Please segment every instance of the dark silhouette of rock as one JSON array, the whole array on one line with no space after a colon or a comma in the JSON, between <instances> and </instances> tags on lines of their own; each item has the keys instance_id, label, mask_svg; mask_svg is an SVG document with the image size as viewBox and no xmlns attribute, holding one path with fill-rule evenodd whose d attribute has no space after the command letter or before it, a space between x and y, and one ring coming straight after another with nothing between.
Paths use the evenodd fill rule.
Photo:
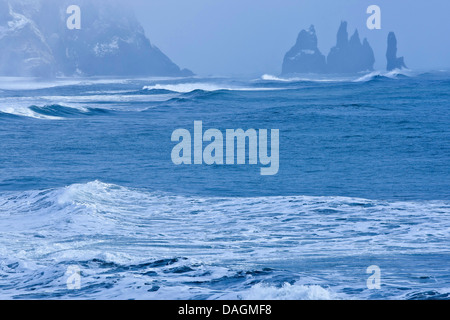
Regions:
<instances>
[{"instance_id":1,"label":"dark silhouette of rock","mask_svg":"<svg viewBox=\"0 0 450 320\"><path fill-rule=\"evenodd\" d=\"M343 21L341 24L337 36L337 45L331 49L327 59L327 71L330 73L355 73L367 71L373 71L373 68L375 61L374 53L367 39L364 39L362 44L359 35L358 31L357 29L350 39L348 39L347 22Z\"/></svg>"},{"instance_id":2,"label":"dark silhouette of rock","mask_svg":"<svg viewBox=\"0 0 450 320\"><path fill-rule=\"evenodd\" d=\"M348 37L347 26L347 22L343 21L340 26L338 30L337 37L337 43L336 48L346 48L348 44Z\"/></svg>"},{"instance_id":3,"label":"dark silhouette of rock","mask_svg":"<svg viewBox=\"0 0 450 320\"><path fill-rule=\"evenodd\" d=\"M155 46L147 38L143 29L130 8L125 2L101 0L0 0L0 75L19 76L34 76L49 77L57 75L66 76L80 75L85 76L189 76L193 73L188 70L182 70ZM68 30L66 23L68 16L65 9L73 4L78 5L81 9L81 30Z\"/></svg>"},{"instance_id":4,"label":"dark silhouette of rock","mask_svg":"<svg viewBox=\"0 0 450 320\"><path fill-rule=\"evenodd\" d=\"M309 30L303 30L299 33L296 44L288 52L285 56L282 69L282 74L307 73L322 73L326 72L326 61L325 57L318 48L318 42L314 26L310 26Z\"/></svg>"},{"instance_id":5,"label":"dark silhouette of rock","mask_svg":"<svg viewBox=\"0 0 450 320\"><path fill-rule=\"evenodd\" d=\"M387 61L387 70L390 71L397 69L407 68L404 61L404 57L397 57L397 40L394 32L390 32L388 36L388 46L386 55Z\"/></svg>"},{"instance_id":6,"label":"dark silhouette of rock","mask_svg":"<svg viewBox=\"0 0 450 320\"><path fill-rule=\"evenodd\" d=\"M366 38L361 42L357 29L350 39L347 30L347 22L343 21L340 26L337 35L337 45L331 49L327 59L321 53L317 46L318 42L314 26L311 26L308 31L302 30L299 35L296 44L286 55L283 63L282 74L307 73L334 73L338 74L353 73L368 71L372 71L375 61L374 52Z\"/></svg>"}]
</instances>

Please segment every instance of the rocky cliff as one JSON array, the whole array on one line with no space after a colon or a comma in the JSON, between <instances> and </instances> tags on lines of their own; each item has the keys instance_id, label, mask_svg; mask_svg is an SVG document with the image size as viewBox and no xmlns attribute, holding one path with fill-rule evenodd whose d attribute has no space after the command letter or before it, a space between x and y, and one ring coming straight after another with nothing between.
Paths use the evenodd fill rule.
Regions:
<instances>
[{"instance_id":1,"label":"rocky cliff","mask_svg":"<svg viewBox=\"0 0 450 320\"><path fill-rule=\"evenodd\" d=\"M7 1L1 0L0 3L0 75L5 76L18 76L22 75L27 76L51 75L56 73L55 65L56 63L51 50L44 36L34 21L24 15L19 13L13 9Z\"/></svg>"},{"instance_id":2,"label":"rocky cliff","mask_svg":"<svg viewBox=\"0 0 450 320\"><path fill-rule=\"evenodd\" d=\"M188 70L182 70L149 41L132 11L123 1L104 0L0 0L0 75L17 76L38 76L42 77L79 75L86 76L188 76L193 74ZM66 21L69 16L66 11L70 5L78 5L81 9L81 30L71 30L67 28Z\"/></svg>"}]
</instances>

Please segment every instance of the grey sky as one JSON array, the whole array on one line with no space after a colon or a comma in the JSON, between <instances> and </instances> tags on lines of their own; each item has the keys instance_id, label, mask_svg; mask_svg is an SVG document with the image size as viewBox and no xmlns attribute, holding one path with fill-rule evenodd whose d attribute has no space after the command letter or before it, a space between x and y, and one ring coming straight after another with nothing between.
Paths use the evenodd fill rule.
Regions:
<instances>
[{"instance_id":1,"label":"grey sky","mask_svg":"<svg viewBox=\"0 0 450 320\"><path fill-rule=\"evenodd\" d=\"M411 0L261 0L131 0L151 42L156 45L181 67L189 68L201 75L237 75L280 74L283 56L293 45L300 30L314 23L319 39L319 47L323 54L327 55L331 47L335 45L337 31L341 20L348 20L350 36L357 27L362 38L367 37L375 52L376 58L376 69L384 69L386 62L385 55L388 31L395 31L399 42L399 55L404 55L408 66L412 69L448 69L450 65L450 43L449 39L450 27L450 0L429 0L425 1ZM382 30L367 30L366 21L369 16L366 12L367 7L373 4L380 5L382 12Z\"/></svg>"}]
</instances>

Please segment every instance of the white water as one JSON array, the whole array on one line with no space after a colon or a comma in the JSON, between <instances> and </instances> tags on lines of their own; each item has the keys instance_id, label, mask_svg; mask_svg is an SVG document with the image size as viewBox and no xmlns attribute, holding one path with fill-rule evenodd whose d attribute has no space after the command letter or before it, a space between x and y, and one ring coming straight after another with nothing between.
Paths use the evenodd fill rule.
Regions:
<instances>
[{"instance_id":1,"label":"white water","mask_svg":"<svg viewBox=\"0 0 450 320\"><path fill-rule=\"evenodd\" d=\"M153 299L207 297L211 299L235 298L248 299L340 299L344 294L327 288L327 281L281 273L282 279L271 284L278 275L275 271L262 275L251 273L238 276L244 270L260 270L265 265L295 265L308 258L347 259L351 257L394 255L446 254L449 250L442 244L447 243L450 232L450 203L442 201L407 202L388 202L336 197L304 197L218 198L188 197L146 192L95 181L54 190L5 193L0 196L0 274L4 276L0 281L7 289L0 292L0 297L18 297L22 295L53 293L64 290L64 272L68 265L77 264L82 266L85 281L93 286L111 285L100 293L88 291L82 294L89 297L116 298L136 297ZM175 263L161 267L147 267L139 264L176 257L184 257ZM157 282L159 289L150 293L146 291ZM188 283L194 281L207 283L204 287ZM27 285L10 285L27 279ZM218 289L213 286L222 281L225 287ZM138 264L134 271L126 268ZM144 276L152 271L155 276ZM45 283L49 289L42 289Z\"/></svg>"}]
</instances>

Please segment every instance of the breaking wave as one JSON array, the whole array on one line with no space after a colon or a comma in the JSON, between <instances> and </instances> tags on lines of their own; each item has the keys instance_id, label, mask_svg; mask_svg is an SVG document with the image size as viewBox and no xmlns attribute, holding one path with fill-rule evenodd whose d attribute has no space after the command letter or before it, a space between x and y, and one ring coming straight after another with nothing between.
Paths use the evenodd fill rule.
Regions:
<instances>
[{"instance_id":1,"label":"breaking wave","mask_svg":"<svg viewBox=\"0 0 450 320\"><path fill-rule=\"evenodd\" d=\"M375 71L356 78L353 76L340 76L336 75L334 76L326 75L328 76L317 75L285 77L280 77L268 74L262 75L261 80L269 82L293 83L298 82L315 82L319 83L354 82L367 82L376 79L399 79L407 77L411 77L414 75L412 71L408 70L394 70L389 72Z\"/></svg>"},{"instance_id":2,"label":"breaking wave","mask_svg":"<svg viewBox=\"0 0 450 320\"><path fill-rule=\"evenodd\" d=\"M267 74L266 74L261 77L261 80L269 82L280 82L284 83L303 82L314 82L323 83L344 82L352 80L349 78L336 77L332 78L328 77L323 77L319 75L311 75L308 77L278 77L273 75Z\"/></svg>"},{"instance_id":3,"label":"breaking wave","mask_svg":"<svg viewBox=\"0 0 450 320\"><path fill-rule=\"evenodd\" d=\"M252 288L241 294L242 299L247 300L332 300L337 299L337 296L332 293L328 290L316 285L308 286L297 284L284 283L281 287L266 285L268 284L260 283L252 287Z\"/></svg>"},{"instance_id":4,"label":"breaking wave","mask_svg":"<svg viewBox=\"0 0 450 320\"><path fill-rule=\"evenodd\" d=\"M245 86L247 87L240 86L202 82L203 83L190 83L168 84L157 84L149 86L145 86L142 90L150 90L148 91L161 90L171 92L184 93L188 93L200 90L209 92L216 91L256 91L279 90L275 88L253 87Z\"/></svg>"},{"instance_id":5,"label":"breaking wave","mask_svg":"<svg viewBox=\"0 0 450 320\"><path fill-rule=\"evenodd\" d=\"M35 106L23 107L19 106L13 107L5 107L0 109L0 117L14 116L21 117L26 117L38 119L55 120L63 120L68 118L84 116L104 115L112 112L112 110L103 109L99 108L81 107L77 108L64 106L55 104L57 105Z\"/></svg>"},{"instance_id":6,"label":"breaking wave","mask_svg":"<svg viewBox=\"0 0 450 320\"><path fill-rule=\"evenodd\" d=\"M444 246L450 226L450 203L444 201L390 202L338 197L309 197L305 196L242 198L190 197L135 189L96 181L55 189L4 193L0 195L0 271L2 286L0 298L68 298L223 299L338 299L347 293L344 288L333 286L334 278L325 278L324 274L340 278L335 269L329 271L321 269L321 277L312 277L307 261L318 256L335 257L339 260L370 255L395 254L436 254L448 252ZM64 277L67 267L75 264L83 270L83 289L76 293L66 290ZM291 271L274 268L278 261L298 267ZM361 284L360 295L366 293Z\"/></svg>"},{"instance_id":7,"label":"breaking wave","mask_svg":"<svg viewBox=\"0 0 450 320\"><path fill-rule=\"evenodd\" d=\"M398 69L388 72L386 72L376 71L365 75L353 81L356 82L368 82L374 80L381 80L385 79L389 80L396 79L408 78L413 76L413 75L412 71L408 70L399 70Z\"/></svg>"}]
</instances>

